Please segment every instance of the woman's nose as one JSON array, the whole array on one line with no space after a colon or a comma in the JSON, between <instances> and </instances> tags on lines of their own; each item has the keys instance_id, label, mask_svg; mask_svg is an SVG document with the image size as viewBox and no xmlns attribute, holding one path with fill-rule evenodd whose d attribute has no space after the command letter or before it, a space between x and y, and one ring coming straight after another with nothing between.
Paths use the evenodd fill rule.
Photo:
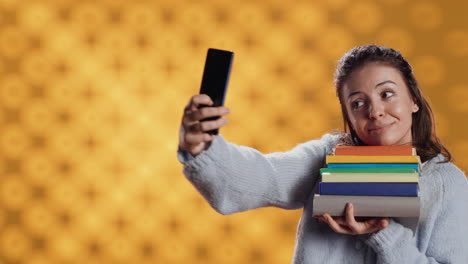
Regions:
<instances>
[{"instance_id":1,"label":"woman's nose","mask_svg":"<svg viewBox=\"0 0 468 264\"><path fill-rule=\"evenodd\" d=\"M385 110L383 104L376 102L378 103L371 103L369 107L369 118L372 119L378 119L384 116L385 112Z\"/></svg>"}]
</instances>

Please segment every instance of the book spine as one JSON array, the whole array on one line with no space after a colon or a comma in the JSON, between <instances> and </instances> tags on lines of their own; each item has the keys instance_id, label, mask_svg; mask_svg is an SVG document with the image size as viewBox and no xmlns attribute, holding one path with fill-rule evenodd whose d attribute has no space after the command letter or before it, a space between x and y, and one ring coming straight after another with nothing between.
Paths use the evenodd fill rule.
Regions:
<instances>
[{"instance_id":1,"label":"book spine","mask_svg":"<svg viewBox=\"0 0 468 264\"><path fill-rule=\"evenodd\" d=\"M319 194L326 195L352 195L375 196L417 196L418 188L418 183L369 183L339 182L319 182Z\"/></svg>"},{"instance_id":2,"label":"book spine","mask_svg":"<svg viewBox=\"0 0 468 264\"><path fill-rule=\"evenodd\" d=\"M417 163L330 163L326 165L329 168L411 168L418 172L419 171L419 167Z\"/></svg>"},{"instance_id":3,"label":"book spine","mask_svg":"<svg viewBox=\"0 0 468 264\"><path fill-rule=\"evenodd\" d=\"M315 194L313 202L313 215L322 215L326 213L330 214L332 216L343 216L345 211L346 203L352 203L354 207L354 215L357 216L380 217L419 217L420 209L420 197L400 197L396 196L392 197L384 196L352 196L330 195L321 195Z\"/></svg>"},{"instance_id":4,"label":"book spine","mask_svg":"<svg viewBox=\"0 0 468 264\"><path fill-rule=\"evenodd\" d=\"M419 156L338 156L326 155L326 163L419 163Z\"/></svg>"},{"instance_id":5,"label":"book spine","mask_svg":"<svg viewBox=\"0 0 468 264\"><path fill-rule=\"evenodd\" d=\"M412 183L416 183L419 181L419 177L417 173L322 173L322 182L375 182L386 183L384 182L392 183L390 182L396 183L401 182Z\"/></svg>"},{"instance_id":6,"label":"book spine","mask_svg":"<svg viewBox=\"0 0 468 264\"><path fill-rule=\"evenodd\" d=\"M415 171L414 169L410 168L321 168L319 173L414 173Z\"/></svg>"},{"instance_id":7,"label":"book spine","mask_svg":"<svg viewBox=\"0 0 468 264\"><path fill-rule=\"evenodd\" d=\"M336 146L334 155L349 156L354 156L352 155L359 156L411 156L415 155L415 150L413 146L407 145L409 146Z\"/></svg>"}]
</instances>

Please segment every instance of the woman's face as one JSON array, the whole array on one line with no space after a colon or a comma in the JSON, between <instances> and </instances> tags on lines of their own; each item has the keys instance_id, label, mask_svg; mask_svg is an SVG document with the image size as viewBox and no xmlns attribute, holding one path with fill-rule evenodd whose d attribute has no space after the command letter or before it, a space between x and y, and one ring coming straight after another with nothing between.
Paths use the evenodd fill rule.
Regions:
<instances>
[{"instance_id":1,"label":"woman's face","mask_svg":"<svg viewBox=\"0 0 468 264\"><path fill-rule=\"evenodd\" d=\"M371 62L357 69L351 74L349 79L343 84L343 94L342 103L345 104L350 122L352 127L362 141L368 145L395 145L412 144L412 139L411 127L412 125L412 114L419 110L418 106L414 103L410 95L409 90L399 71L394 67L381 63L375 62Z\"/></svg>"}]
</instances>

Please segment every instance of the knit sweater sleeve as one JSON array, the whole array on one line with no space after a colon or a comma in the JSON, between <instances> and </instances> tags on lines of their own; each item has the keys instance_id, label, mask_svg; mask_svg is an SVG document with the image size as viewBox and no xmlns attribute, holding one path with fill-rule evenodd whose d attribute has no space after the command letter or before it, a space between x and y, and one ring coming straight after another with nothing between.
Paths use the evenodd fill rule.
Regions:
<instances>
[{"instance_id":1,"label":"knit sweater sleeve","mask_svg":"<svg viewBox=\"0 0 468 264\"><path fill-rule=\"evenodd\" d=\"M184 166L184 173L187 178L205 198L214 209L223 214L229 214L261 207L272 206L288 209L297 209L303 207L310 194L319 174L319 170L323 165L326 153L336 144L338 136L326 134L319 140L313 140L298 145L289 151L264 154L252 148L236 145L228 142L219 134L212 142L210 147L195 157L183 150L178 149L178 159Z\"/></svg>"},{"instance_id":2,"label":"knit sweater sleeve","mask_svg":"<svg viewBox=\"0 0 468 264\"><path fill-rule=\"evenodd\" d=\"M433 185L441 187L441 195L428 202L436 204L439 203L429 214L428 218L432 218L430 226L418 231L427 233L423 236L414 236L411 230L392 220L389 226L371 236L366 242L377 254L377 263L468 263L468 244L465 242L468 237L468 226L466 222L468 219L468 187L467 180L464 174L454 166L448 168L445 165L444 169L434 172L439 174L437 178L441 180L440 184L436 183ZM425 238L415 241L419 237Z\"/></svg>"}]
</instances>

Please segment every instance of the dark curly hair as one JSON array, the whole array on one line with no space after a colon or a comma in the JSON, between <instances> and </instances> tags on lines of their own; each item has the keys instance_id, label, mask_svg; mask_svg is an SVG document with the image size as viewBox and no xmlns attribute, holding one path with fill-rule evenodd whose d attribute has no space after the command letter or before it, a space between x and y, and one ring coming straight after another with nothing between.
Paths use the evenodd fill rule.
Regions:
<instances>
[{"instance_id":1,"label":"dark curly hair","mask_svg":"<svg viewBox=\"0 0 468 264\"><path fill-rule=\"evenodd\" d=\"M353 48L340 59L335 74L335 84L337 96L340 101L344 121L345 133L349 130L349 134L344 134L341 143L355 145L366 145L361 141L351 125L344 102L343 93L343 88L344 84L355 70L371 62L379 62L393 67L399 70L408 88L413 100L418 106L420 110L412 114L412 143L421 159L423 161L429 160L441 153L445 158L446 162L454 160L451 154L441 143L435 132L435 124L432 111L428 103L423 96L416 80L411 66L403 57L400 52L390 48L374 45L366 45Z\"/></svg>"}]
</instances>

